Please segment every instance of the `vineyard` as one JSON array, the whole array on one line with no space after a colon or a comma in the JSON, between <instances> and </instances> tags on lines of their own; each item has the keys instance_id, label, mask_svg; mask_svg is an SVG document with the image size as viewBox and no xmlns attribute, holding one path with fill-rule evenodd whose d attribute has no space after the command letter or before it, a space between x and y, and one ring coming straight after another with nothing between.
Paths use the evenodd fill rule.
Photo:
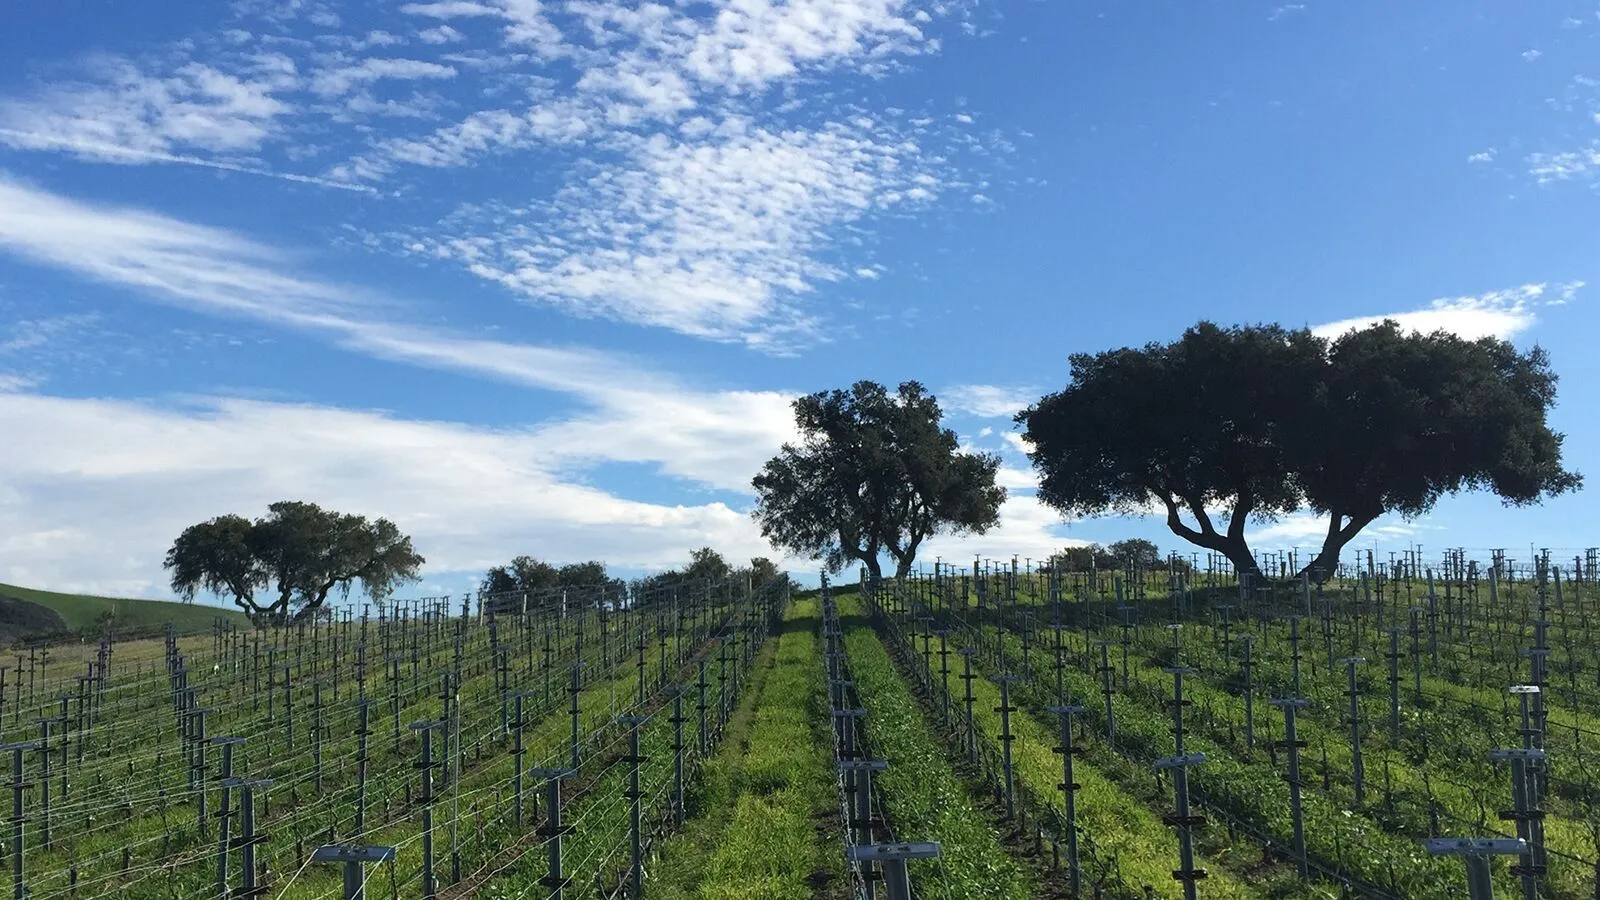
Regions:
<instances>
[{"instance_id":1,"label":"vineyard","mask_svg":"<svg viewBox=\"0 0 1600 900\"><path fill-rule=\"evenodd\" d=\"M392 603L284 627L250 629L220 618L208 636L23 648L0 667L0 761L10 765L10 839L2 848L16 897L239 898L1029 897L1593 897L1600 891L1600 802L1590 756L1600 749L1600 599L1595 552L1558 564L1545 553L1522 567L1498 555L1480 564L1454 551L1430 569L1414 558L1343 571L1325 583L1253 583L1222 566L1065 573L1009 561L795 594L785 580L696 583L644 596L498 595Z\"/></svg>"}]
</instances>

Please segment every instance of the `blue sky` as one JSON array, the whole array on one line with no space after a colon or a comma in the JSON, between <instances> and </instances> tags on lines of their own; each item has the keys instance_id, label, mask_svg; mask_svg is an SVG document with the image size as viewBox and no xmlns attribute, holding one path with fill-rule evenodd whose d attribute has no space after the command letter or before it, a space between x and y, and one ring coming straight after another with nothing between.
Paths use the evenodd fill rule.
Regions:
<instances>
[{"instance_id":1,"label":"blue sky","mask_svg":"<svg viewBox=\"0 0 1600 900\"><path fill-rule=\"evenodd\" d=\"M0 582L156 596L166 593L160 556L185 524L291 497L397 520L429 559L424 590L463 591L485 567L524 552L554 560L603 558L625 572L670 566L707 543L736 558L770 554L750 518L749 478L790 434L789 399L863 378L929 384L967 445L1003 453L1010 496L1000 528L981 539L933 541L926 556L1042 555L1071 541L1147 536L1169 549L1181 545L1156 519L1063 521L1038 505L1009 413L1065 381L1067 354L1172 338L1199 318L1341 328L1373 315L1546 346L1562 379L1558 424L1573 467L1595 472L1600 430L1581 409L1600 381L1594 291L1600 155L1600 6L1593 2L947 2L811 0L650 4L525 0L341 4L311 0L163 3L160 16L117 3L13 5L0 36ZM1582 494L1532 510L1506 510L1489 497L1451 498L1418 522L1379 521L1358 546L1579 547L1597 540ZM1255 529L1257 547L1309 546L1322 524L1297 516Z\"/></svg>"}]
</instances>

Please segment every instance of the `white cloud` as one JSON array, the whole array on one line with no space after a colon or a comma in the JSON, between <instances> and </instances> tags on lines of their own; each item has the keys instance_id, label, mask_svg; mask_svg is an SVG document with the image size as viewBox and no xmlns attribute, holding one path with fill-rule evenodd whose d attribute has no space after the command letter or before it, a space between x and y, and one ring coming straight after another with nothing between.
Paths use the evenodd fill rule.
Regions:
<instances>
[{"instance_id":1,"label":"white cloud","mask_svg":"<svg viewBox=\"0 0 1600 900\"><path fill-rule=\"evenodd\" d=\"M1008 559L1014 555L1041 561L1066 546L1084 544L1089 542L1065 537L1065 526L1059 513L1043 505L1034 496L1013 494L1007 498L1001 509L999 525L986 534L962 537L943 535L930 538L918 555L921 564L930 566L937 556L957 565L969 564L974 557Z\"/></svg>"},{"instance_id":2,"label":"white cloud","mask_svg":"<svg viewBox=\"0 0 1600 900\"><path fill-rule=\"evenodd\" d=\"M0 246L41 262L75 271L97 280L134 287L160 299L283 322L357 311L348 291L282 273L280 254L232 234L134 210L92 207L0 177Z\"/></svg>"},{"instance_id":3,"label":"white cloud","mask_svg":"<svg viewBox=\"0 0 1600 900\"><path fill-rule=\"evenodd\" d=\"M947 387L937 393L942 407L947 413L956 413L985 418L1010 418L1039 399L1039 391L1029 387L970 384Z\"/></svg>"},{"instance_id":4,"label":"white cloud","mask_svg":"<svg viewBox=\"0 0 1600 900\"><path fill-rule=\"evenodd\" d=\"M677 562L693 547L710 544L735 557L769 553L750 518L720 502L675 506L634 502L580 483L587 468L605 462L643 463L691 485L749 495L749 478L793 431L789 395L775 392L698 391L612 356L573 348L538 347L449 335L383 319L387 308L356 299L334 285L284 273L285 255L232 234L139 212L77 204L24 185L0 183L0 245L53 265L137 290L157 299L316 331L360 352L412 364L476 373L575 396L584 406L569 417L516 429L483 429L455 423L408 421L373 412L230 398L199 398L168 407L121 400L60 398L27 393L30 384L8 380L0 401L0 425L13 439L0 448L10 490L0 501L0 579L119 594L160 592L162 551L181 527L224 511L255 512L273 500L292 496L393 518L416 538L434 573L475 571L529 549L555 559L601 557L616 565L651 567ZM1024 494L1005 503L1000 526L988 536L930 541L928 555L1046 554L1064 545L1057 516ZM1000 481L1016 491L1033 488L1031 473L1005 466ZM80 549L87 544L102 550L86 561Z\"/></svg>"},{"instance_id":5,"label":"white cloud","mask_svg":"<svg viewBox=\"0 0 1600 900\"><path fill-rule=\"evenodd\" d=\"M1530 173L1542 184L1591 177L1600 163L1600 146L1592 146L1583 150L1552 153L1534 153L1527 157Z\"/></svg>"},{"instance_id":6,"label":"white cloud","mask_svg":"<svg viewBox=\"0 0 1600 900\"><path fill-rule=\"evenodd\" d=\"M248 79L197 63L187 63L166 77L146 74L124 59L102 58L91 66L95 81L55 84L25 99L0 99L0 142L22 149L69 149L86 158L109 162L140 161L137 154L177 154L195 151L226 153L258 150L274 133L280 121L292 108L276 95L293 79L292 63L276 58L265 58ZM99 153L98 147L117 148Z\"/></svg>"},{"instance_id":7,"label":"white cloud","mask_svg":"<svg viewBox=\"0 0 1600 900\"><path fill-rule=\"evenodd\" d=\"M1494 148L1488 148L1486 150L1471 154L1467 159L1469 163L1486 163L1491 162L1495 159L1496 152Z\"/></svg>"},{"instance_id":8,"label":"white cloud","mask_svg":"<svg viewBox=\"0 0 1600 900\"><path fill-rule=\"evenodd\" d=\"M428 79L448 79L456 76L457 70L449 66L418 60L399 58L368 58L357 64L319 71L311 79L311 89L321 96L338 96L349 92L352 88L383 79L405 80Z\"/></svg>"},{"instance_id":9,"label":"white cloud","mask_svg":"<svg viewBox=\"0 0 1600 900\"><path fill-rule=\"evenodd\" d=\"M690 486L749 495L749 478L793 431L788 395L775 392L699 391L610 355L574 348L539 347L446 334L391 319L393 308L308 276L289 274L289 256L228 232L132 210L87 206L14 182L0 182L0 246L42 262L141 292L153 299L300 328L379 358L494 377L574 396L582 407L565 418L514 429L483 429L456 423L408 421L376 412L232 398L192 398L178 405L41 396L22 380L7 379L0 400L0 429L21 437L0 447L8 490L0 500L0 579L115 594L161 592L160 554L181 527L222 511L256 512L273 500L291 496L396 519L430 559L429 573L472 572L529 549L554 559L601 557L616 565L651 567L679 562L692 547L709 544L735 557L770 553L747 516L720 501L678 506L631 501L581 483L590 466L611 462L645 464ZM1065 544L1056 515L1025 494L1012 496L994 533L969 539L936 538L927 552L955 558L1016 552L1041 557ZM1033 487L1030 473L1005 466L1001 482L1019 492ZM101 548L90 560L80 553L85 544Z\"/></svg>"},{"instance_id":10,"label":"white cloud","mask_svg":"<svg viewBox=\"0 0 1600 900\"><path fill-rule=\"evenodd\" d=\"M146 163L169 163L195 166L223 171L260 176L358 193L377 194L377 190L365 184L356 184L346 181L277 171L261 166L230 162L191 155L142 150L78 137L62 136L0 128L0 143L32 150L61 150L92 159L133 164Z\"/></svg>"},{"instance_id":11,"label":"white cloud","mask_svg":"<svg viewBox=\"0 0 1600 900\"><path fill-rule=\"evenodd\" d=\"M1290 514L1270 523L1248 530L1246 536L1253 550L1282 550L1298 548L1311 551L1300 564L1304 565L1326 537L1330 518L1307 511L1303 511ZM1380 543L1414 534L1423 529L1425 518L1409 522L1395 516L1381 517L1363 529L1352 544L1346 546L1346 560L1352 559L1358 545L1368 545L1376 541Z\"/></svg>"},{"instance_id":12,"label":"white cloud","mask_svg":"<svg viewBox=\"0 0 1600 900\"><path fill-rule=\"evenodd\" d=\"M402 24L351 34L291 35L287 24L330 19L319 5L240 2L227 30L166 47L166 55L98 63L83 80L24 99L0 99L0 143L119 163L178 163L370 190L408 167L453 168L536 151L540 179L472 179L495 188L441 223L394 223L395 239L374 245L451 260L527 299L566 310L779 351L824 338L810 303L819 285L880 270L834 254L840 232L868 230L874 217L920 213L945 196L970 198L988 182L956 175L953 157L984 152L985 141L963 130L957 143L946 117L906 119L900 110L881 115L826 94L795 107L771 102L823 72L879 77L910 57L938 51L928 11L899 0L718 0L713 9L531 0L442 0L399 5ZM379 81L429 79L437 86L408 98L376 96ZM410 34L417 59L360 59L353 51L405 42ZM321 178L279 174L273 162L325 159ZM279 35L265 55L250 34ZM431 58L429 48L458 43L472 46ZM454 122L433 123L440 110L462 108Z\"/></svg>"},{"instance_id":13,"label":"white cloud","mask_svg":"<svg viewBox=\"0 0 1600 900\"><path fill-rule=\"evenodd\" d=\"M920 164L905 144L858 133L845 125L818 131L764 129L734 119L695 141L679 141L660 135L630 144L626 163L597 166L593 175L559 193L553 201L531 207L468 209L444 226L447 237L421 237L414 244L432 255L456 259L531 301L557 304L577 314L605 316L697 336L778 348L812 336L812 324L794 305L819 280L839 277L837 271L815 258L833 228L878 211L914 204L907 195Z\"/></svg>"},{"instance_id":14,"label":"white cloud","mask_svg":"<svg viewBox=\"0 0 1600 900\"><path fill-rule=\"evenodd\" d=\"M490 110L478 112L422 138L394 138L381 142L371 153L356 157L329 170L329 177L351 181L377 181L388 175L400 164L442 168L462 167L484 154L526 149L541 144L560 146L581 141L597 134L598 123L592 122L590 113L579 104L556 100L519 114L504 110Z\"/></svg>"},{"instance_id":15,"label":"white cloud","mask_svg":"<svg viewBox=\"0 0 1600 900\"><path fill-rule=\"evenodd\" d=\"M465 35L448 25L439 25L439 26L422 30L417 35L419 39L428 44L445 44L463 41Z\"/></svg>"},{"instance_id":16,"label":"white cloud","mask_svg":"<svg viewBox=\"0 0 1600 900\"><path fill-rule=\"evenodd\" d=\"M713 393L651 389L589 388L595 411L533 429L542 455L546 453L556 466L605 461L656 464L662 473L721 490L743 494L751 494L751 481L763 463L777 453L782 443L796 438L790 395L776 392L729 391Z\"/></svg>"},{"instance_id":17,"label":"white cloud","mask_svg":"<svg viewBox=\"0 0 1600 900\"><path fill-rule=\"evenodd\" d=\"M1303 3L1295 3L1280 6L1273 9L1268 16L1268 21L1277 21L1293 14L1303 12L1307 5Z\"/></svg>"},{"instance_id":18,"label":"white cloud","mask_svg":"<svg viewBox=\"0 0 1600 900\"><path fill-rule=\"evenodd\" d=\"M1440 330L1451 332L1467 339L1486 337L1509 338L1533 326L1537 321L1537 306L1568 302L1583 285L1582 281L1556 286L1557 296L1553 299L1546 296L1550 286L1544 283L1533 283L1506 290L1492 291L1480 295L1435 299L1427 308L1387 314L1346 319L1312 327L1312 332L1320 336L1332 338L1349 331L1367 327L1386 319L1393 319L1406 329L1425 333Z\"/></svg>"},{"instance_id":19,"label":"white cloud","mask_svg":"<svg viewBox=\"0 0 1600 900\"><path fill-rule=\"evenodd\" d=\"M441 0L441 2L411 3L399 7L403 13L441 20L464 18L500 18L507 22L502 35L508 44L535 46L547 57L561 56L563 40L562 34L544 15L541 0L495 0L489 3L470 2L466 0ZM444 31L459 38L459 33L445 26Z\"/></svg>"},{"instance_id":20,"label":"white cloud","mask_svg":"<svg viewBox=\"0 0 1600 900\"><path fill-rule=\"evenodd\" d=\"M1031 491L1038 489L1038 478L1032 469L1002 465L997 473L996 483L1010 491Z\"/></svg>"},{"instance_id":21,"label":"white cloud","mask_svg":"<svg viewBox=\"0 0 1600 900\"><path fill-rule=\"evenodd\" d=\"M1531 49L1521 53L1521 58L1529 62L1535 61L1543 55L1542 52L1536 49Z\"/></svg>"},{"instance_id":22,"label":"white cloud","mask_svg":"<svg viewBox=\"0 0 1600 900\"><path fill-rule=\"evenodd\" d=\"M504 29L504 38L508 44L534 47L545 59L553 59L566 53L563 34L545 16L541 0L499 0L503 15L508 23Z\"/></svg>"},{"instance_id":23,"label":"white cloud","mask_svg":"<svg viewBox=\"0 0 1600 900\"><path fill-rule=\"evenodd\" d=\"M0 393L0 424L9 436L0 446L0 465L7 473L7 490L0 493L0 581L115 593L163 593L160 557L182 527L224 512L262 514L267 503L286 498L307 499L344 510L388 516L414 537L431 574L479 571L523 551L558 560L601 558L614 565L659 567L685 560L690 549L709 544L733 558L771 554L751 519L719 502L677 506L633 502L555 476L546 463L548 451L537 433L478 429L452 423L407 421L372 412L206 397L174 409L129 402Z\"/></svg>"},{"instance_id":24,"label":"white cloud","mask_svg":"<svg viewBox=\"0 0 1600 900\"><path fill-rule=\"evenodd\" d=\"M358 41L353 45L353 49L365 49L373 47L384 47L405 44L405 39L399 36L383 30L374 30L368 32L366 36Z\"/></svg>"},{"instance_id":25,"label":"white cloud","mask_svg":"<svg viewBox=\"0 0 1600 900\"><path fill-rule=\"evenodd\" d=\"M461 167L491 155L583 145L588 159L552 198L466 207L443 224L400 237L399 247L453 260L534 302L553 303L577 315L604 317L780 351L820 337L803 305L817 283L877 270L821 261L831 233L873 215L915 208L937 200L945 185L935 157L890 122L856 112L802 128L764 125L763 91L811 72L845 69L876 73L893 57L926 52L934 47L902 0L797 0L785 4L753 0L724 6L712 17L667 7L577 3L566 6L588 34L565 33L552 24L538 0L409 4L404 12L437 18L465 16L503 18L507 43L532 46L539 60L572 59L578 74L569 91L541 81L531 88L527 105L477 110L429 134L388 139L328 170L331 178L368 182L386 179L401 166Z\"/></svg>"},{"instance_id":26,"label":"white cloud","mask_svg":"<svg viewBox=\"0 0 1600 900\"><path fill-rule=\"evenodd\" d=\"M462 0L442 0L440 2L402 4L400 11L406 14L440 19L497 16L501 13L490 5Z\"/></svg>"},{"instance_id":27,"label":"white cloud","mask_svg":"<svg viewBox=\"0 0 1600 900\"><path fill-rule=\"evenodd\" d=\"M1002 433L1002 439L1011 450L1019 454L1028 454L1034 452L1035 446L1022 435L1015 432Z\"/></svg>"},{"instance_id":28,"label":"white cloud","mask_svg":"<svg viewBox=\"0 0 1600 900\"><path fill-rule=\"evenodd\" d=\"M897 0L799 0L795 2L751 1L728 5L696 34L684 53L684 67L700 82L738 89L758 89L773 80L790 76L807 64L832 64L853 59L917 52L925 40L922 30L905 18L906 4Z\"/></svg>"},{"instance_id":29,"label":"white cloud","mask_svg":"<svg viewBox=\"0 0 1600 900\"><path fill-rule=\"evenodd\" d=\"M559 558L600 555L617 564L655 566L682 559L687 549L709 543L737 556L768 552L747 517L718 502L684 507L631 502L573 481L595 463L643 463L694 488L749 493L749 477L794 433L788 395L775 392L700 391L611 355L578 348L541 347L448 334L396 320L394 306L314 278L287 274L289 257L236 235L143 212L86 206L18 183L0 181L0 248L165 302L301 329L378 358L487 376L570 395L582 404L569 418L496 432L448 422L409 422L379 413L206 397L175 409L114 400L76 400L25 393L32 382L8 375L0 399L0 430L9 435L0 455L12 491L0 506L0 580L144 593L157 583L160 554L177 529L197 519L294 495L392 517L417 535L436 572L478 568L523 547ZM6 339L18 349L32 348L51 336L32 326ZM87 562L80 551L87 542L107 550ZM72 453L50 451L53 440L73 440Z\"/></svg>"},{"instance_id":30,"label":"white cloud","mask_svg":"<svg viewBox=\"0 0 1600 900\"><path fill-rule=\"evenodd\" d=\"M42 347L59 339L64 335L74 332L96 321L96 316L79 314L57 316L13 322L8 328L0 331L0 356L17 353Z\"/></svg>"},{"instance_id":31,"label":"white cloud","mask_svg":"<svg viewBox=\"0 0 1600 900\"><path fill-rule=\"evenodd\" d=\"M166 590L159 559L182 527L224 512L259 514L274 500L299 497L344 510L390 517L415 538L430 577L479 572L522 551L557 560L600 558L615 566L657 568L680 563L692 548L711 544L733 559L773 553L748 515L721 502L674 505L635 502L571 480L567 472L597 459L636 461L632 450L649 448L649 435L690 416L700 420L787 415L787 408L754 395L724 395L721 408L688 402L635 419L623 405L609 424L597 418L518 429L484 429L451 422L410 421L377 412L231 398L192 397L177 405L9 393L0 388L0 426L20 438L0 444L0 466L8 473L7 490L0 493L0 581L115 594L160 595ZM1041 559L1064 546L1085 542L1063 536L1060 516L1026 495L1013 495L1002 507L1000 525L985 536L931 538L920 556L925 563L1018 555ZM753 474L758 453L728 454L726 435L705 432L690 447L641 452L640 456L674 455L731 484L730 473ZM673 398L639 395L637 413ZM91 558L81 554L85 544L98 548Z\"/></svg>"},{"instance_id":32,"label":"white cloud","mask_svg":"<svg viewBox=\"0 0 1600 900\"><path fill-rule=\"evenodd\" d=\"M377 298L353 287L285 273L294 264L290 255L226 231L130 209L89 206L0 177L0 248L103 282L134 289L147 298L213 313L236 315L315 333L355 350L384 359L433 368L476 374L539 388L577 394L616 410L671 410L687 433L700 427L691 409L674 407L670 396L691 394L669 375L648 371L598 351L503 342L449 333L407 322L409 310L391 298ZM732 431L761 434L774 448L791 434L787 428L775 430L770 408L788 407L784 394L726 394ZM648 383L661 397L627 386Z\"/></svg>"}]
</instances>

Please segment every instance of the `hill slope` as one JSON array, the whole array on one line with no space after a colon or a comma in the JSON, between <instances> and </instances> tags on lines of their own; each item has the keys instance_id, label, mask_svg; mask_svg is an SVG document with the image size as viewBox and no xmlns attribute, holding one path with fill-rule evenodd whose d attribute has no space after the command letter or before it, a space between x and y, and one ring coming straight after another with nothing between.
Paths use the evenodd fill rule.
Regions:
<instances>
[{"instance_id":1,"label":"hill slope","mask_svg":"<svg viewBox=\"0 0 1600 900\"><path fill-rule=\"evenodd\" d=\"M14 633L64 631L78 633L85 629L94 629L104 616L111 615L118 631L142 634L158 633L167 622L172 623L180 635L210 632L216 617L223 616L245 627L250 621L239 611L212 606L153 600L112 598L45 591L0 583L0 598L14 602L0 603L0 629ZM29 605L53 612L61 621L57 628L49 627L47 614L40 610L27 610Z\"/></svg>"}]
</instances>

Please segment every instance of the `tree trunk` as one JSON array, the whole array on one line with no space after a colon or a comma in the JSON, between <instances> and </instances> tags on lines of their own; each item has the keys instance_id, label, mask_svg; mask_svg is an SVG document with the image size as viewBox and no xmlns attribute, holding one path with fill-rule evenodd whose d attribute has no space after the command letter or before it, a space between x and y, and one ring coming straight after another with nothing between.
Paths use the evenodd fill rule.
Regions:
<instances>
[{"instance_id":1,"label":"tree trunk","mask_svg":"<svg viewBox=\"0 0 1600 900\"><path fill-rule=\"evenodd\" d=\"M1256 560L1245 542L1241 539L1237 541L1227 541L1227 546L1220 550L1229 560L1240 576L1249 575L1256 581L1261 581L1262 573Z\"/></svg>"},{"instance_id":2,"label":"tree trunk","mask_svg":"<svg viewBox=\"0 0 1600 900\"><path fill-rule=\"evenodd\" d=\"M883 581L882 577L881 564L876 556L863 557L861 561L868 571L869 577L875 581Z\"/></svg>"},{"instance_id":3,"label":"tree trunk","mask_svg":"<svg viewBox=\"0 0 1600 900\"><path fill-rule=\"evenodd\" d=\"M1359 515L1350 515L1348 523L1344 522L1346 514L1336 511L1330 514L1329 528L1322 547L1316 557L1296 575L1297 579L1305 575L1312 583L1321 584L1333 577L1338 565L1339 557L1344 547L1368 524L1382 513L1375 512Z\"/></svg>"},{"instance_id":4,"label":"tree trunk","mask_svg":"<svg viewBox=\"0 0 1600 900\"><path fill-rule=\"evenodd\" d=\"M1312 584L1322 584L1331 578L1338 565L1338 558L1343 546L1331 547L1325 545L1313 560L1295 575L1296 580L1306 576Z\"/></svg>"},{"instance_id":5,"label":"tree trunk","mask_svg":"<svg viewBox=\"0 0 1600 900\"><path fill-rule=\"evenodd\" d=\"M262 607L254 601L252 596L243 596L235 595L234 600L235 604L251 619L252 623L256 623L266 614L270 607Z\"/></svg>"},{"instance_id":6,"label":"tree trunk","mask_svg":"<svg viewBox=\"0 0 1600 900\"><path fill-rule=\"evenodd\" d=\"M326 598L331 589L338 582L331 582L322 586L316 595L310 599L304 606L293 615L292 621L300 622L312 617L325 603Z\"/></svg>"},{"instance_id":7,"label":"tree trunk","mask_svg":"<svg viewBox=\"0 0 1600 900\"><path fill-rule=\"evenodd\" d=\"M910 555L897 561L895 579L898 581L903 581L909 576L914 560Z\"/></svg>"},{"instance_id":8,"label":"tree trunk","mask_svg":"<svg viewBox=\"0 0 1600 900\"><path fill-rule=\"evenodd\" d=\"M1224 555L1234 567L1239 575L1250 575L1259 580L1262 573L1242 534L1242 529L1230 528L1228 533L1222 533L1208 527L1202 531L1191 528L1179 521L1175 509L1169 514L1168 525L1174 534L1195 545Z\"/></svg>"},{"instance_id":9,"label":"tree trunk","mask_svg":"<svg viewBox=\"0 0 1600 900\"><path fill-rule=\"evenodd\" d=\"M1219 532L1213 525L1200 497L1185 495L1183 499L1199 525L1198 529L1189 526L1181 520L1176 498L1172 493L1158 490L1154 494L1166 505L1168 527L1174 534L1200 547L1220 553L1227 557L1240 576L1251 575L1259 578L1261 573L1244 537L1245 524L1254 507L1254 501L1248 498L1241 498L1236 502L1226 532Z\"/></svg>"}]
</instances>

